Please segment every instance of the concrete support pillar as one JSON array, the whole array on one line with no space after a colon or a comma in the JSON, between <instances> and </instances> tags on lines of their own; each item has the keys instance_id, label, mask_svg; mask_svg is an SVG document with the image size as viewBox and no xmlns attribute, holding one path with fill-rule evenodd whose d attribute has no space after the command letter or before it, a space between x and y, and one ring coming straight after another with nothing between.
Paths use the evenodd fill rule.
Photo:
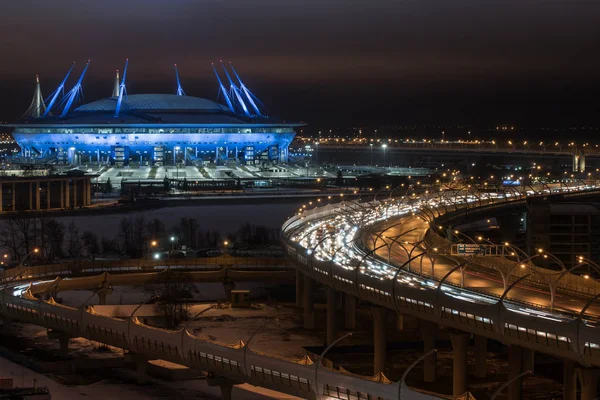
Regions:
<instances>
[{"instance_id":1,"label":"concrete support pillar","mask_svg":"<svg viewBox=\"0 0 600 400\"><path fill-rule=\"evenodd\" d=\"M303 283L304 285L303 274L298 270L296 270L296 307L302 307L303 301L302 302L303 292Z\"/></svg>"},{"instance_id":2,"label":"concrete support pillar","mask_svg":"<svg viewBox=\"0 0 600 400\"><path fill-rule=\"evenodd\" d=\"M386 323L387 309L382 307L373 306L372 308L374 329L374 375L384 371L386 358Z\"/></svg>"},{"instance_id":3,"label":"concrete support pillar","mask_svg":"<svg viewBox=\"0 0 600 400\"><path fill-rule=\"evenodd\" d=\"M221 393L221 400L232 400L232 390L235 382L223 377L215 376L210 376L207 380L207 384L212 387L219 386Z\"/></svg>"},{"instance_id":4,"label":"concrete support pillar","mask_svg":"<svg viewBox=\"0 0 600 400\"><path fill-rule=\"evenodd\" d=\"M77 180L74 179L73 182L73 197L71 201L71 204L74 206L72 207L76 207L79 205L77 199L78 199L77 186Z\"/></svg>"},{"instance_id":5,"label":"concrete support pillar","mask_svg":"<svg viewBox=\"0 0 600 400\"><path fill-rule=\"evenodd\" d=\"M148 358L140 354L135 353L131 352L125 353L125 361L128 363L133 363L135 366L136 375L136 379L138 384L146 384L148 381L147 368L148 362Z\"/></svg>"},{"instance_id":6,"label":"concrete support pillar","mask_svg":"<svg viewBox=\"0 0 600 400\"><path fill-rule=\"evenodd\" d=\"M148 381L147 369L148 361L146 357L136 354L134 357L136 373L136 379L138 384L146 384Z\"/></svg>"},{"instance_id":7,"label":"concrete support pillar","mask_svg":"<svg viewBox=\"0 0 600 400\"><path fill-rule=\"evenodd\" d=\"M64 357L67 357L69 348L68 347L70 339L70 337L64 333L62 333L58 335L58 337L60 348L60 355Z\"/></svg>"},{"instance_id":8,"label":"concrete support pillar","mask_svg":"<svg viewBox=\"0 0 600 400\"><path fill-rule=\"evenodd\" d=\"M33 185L31 181L29 184L29 210L33 210Z\"/></svg>"},{"instance_id":9,"label":"concrete support pillar","mask_svg":"<svg viewBox=\"0 0 600 400\"><path fill-rule=\"evenodd\" d=\"M47 182L47 207L45 208L50 209L51 207L51 182Z\"/></svg>"},{"instance_id":10,"label":"concrete support pillar","mask_svg":"<svg viewBox=\"0 0 600 400\"><path fill-rule=\"evenodd\" d=\"M331 345L337 337L337 312L336 308L337 304L337 293L334 288L328 287L327 290L327 321L326 325L327 345Z\"/></svg>"},{"instance_id":11,"label":"concrete support pillar","mask_svg":"<svg viewBox=\"0 0 600 400\"><path fill-rule=\"evenodd\" d=\"M16 185L13 181L12 188L12 211L16 211Z\"/></svg>"},{"instance_id":12,"label":"concrete support pillar","mask_svg":"<svg viewBox=\"0 0 600 400\"><path fill-rule=\"evenodd\" d=\"M64 182L62 179L60 182L60 207L61 209L65 208L65 197Z\"/></svg>"},{"instance_id":13,"label":"concrete support pillar","mask_svg":"<svg viewBox=\"0 0 600 400\"><path fill-rule=\"evenodd\" d=\"M485 378L487 374L487 363L486 365L487 357L487 343L488 339L485 337L477 335L474 336L475 354L475 369L474 373L475 377L480 378Z\"/></svg>"},{"instance_id":14,"label":"concrete support pillar","mask_svg":"<svg viewBox=\"0 0 600 400\"><path fill-rule=\"evenodd\" d=\"M221 399L224 400L232 400L232 393L233 385L231 384L222 384L224 385L220 385L221 395Z\"/></svg>"},{"instance_id":15,"label":"concrete support pillar","mask_svg":"<svg viewBox=\"0 0 600 400\"><path fill-rule=\"evenodd\" d=\"M356 329L356 316L357 298L349 294L345 294L344 297L344 326L346 330L351 330Z\"/></svg>"},{"instance_id":16,"label":"concrete support pillar","mask_svg":"<svg viewBox=\"0 0 600 400\"><path fill-rule=\"evenodd\" d=\"M303 277L304 283L303 287L304 291L303 298L304 329L314 329L315 325L315 319L313 299L313 281L309 276L305 275Z\"/></svg>"},{"instance_id":17,"label":"concrete support pillar","mask_svg":"<svg viewBox=\"0 0 600 400\"><path fill-rule=\"evenodd\" d=\"M534 374L535 356L535 351L530 349L524 348L522 350L522 360L523 358L522 365L522 371L530 371Z\"/></svg>"},{"instance_id":18,"label":"concrete support pillar","mask_svg":"<svg viewBox=\"0 0 600 400\"><path fill-rule=\"evenodd\" d=\"M435 348L437 331L437 324L426 321L420 321L420 328L424 344L424 353L429 352ZM437 373L437 353L434 353L424 359L423 365L424 371L424 382L435 382Z\"/></svg>"},{"instance_id":19,"label":"concrete support pillar","mask_svg":"<svg viewBox=\"0 0 600 400\"><path fill-rule=\"evenodd\" d=\"M91 205L91 181L87 180L85 182L87 190L86 192L86 196L85 201L86 201L86 205Z\"/></svg>"},{"instance_id":20,"label":"concrete support pillar","mask_svg":"<svg viewBox=\"0 0 600 400\"><path fill-rule=\"evenodd\" d=\"M37 211L41 210L41 196L40 194L41 190L39 181L37 181L35 187L35 200L36 204L35 208Z\"/></svg>"},{"instance_id":21,"label":"concrete support pillar","mask_svg":"<svg viewBox=\"0 0 600 400\"><path fill-rule=\"evenodd\" d=\"M70 208L70 184L68 180L65 181L65 208Z\"/></svg>"},{"instance_id":22,"label":"concrete support pillar","mask_svg":"<svg viewBox=\"0 0 600 400\"><path fill-rule=\"evenodd\" d=\"M3 193L2 186L3 186L1 182L0 183L0 213L3 212Z\"/></svg>"},{"instance_id":23,"label":"concrete support pillar","mask_svg":"<svg viewBox=\"0 0 600 400\"><path fill-rule=\"evenodd\" d=\"M577 390L577 375L575 369L575 361L569 360L564 360L563 367L563 400L576 400Z\"/></svg>"},{"instance_id":24,"label":"concrete support pillar","mask_svg":"<svg viewBox=\"0 0 600 400\"><path fill-rule=\"evenodd\" d=\"M452 332L450 336L453 348L453 396L459 396L466 392L467 374L467 353L469 338L469 334L462 332Z\"/></svg>"},{"instance_id":25,"label":"concrete support pillar","mask_svg":"<svg viewBox=\"0 0 600 400\"><path fill-rule=\"evenodd\" d=\"M581 400L593 400L598 399L598 380L600 369L588 369L582 368L578 370L579 379L581 387L581 394L580 396Z\"/></svg>"},{"instance_id":26,"label":"concrete support pillar","mask_svg":"<svg viewBox=\"0 0 600 400\"><path fill-rule=\"evenodd\" d=\"M234 282L229 279L228 279L224 281L223 280L223 285L225 293L225 301L227 302L231 301L231 294L232 290L234 290L236 286Z\"/></svg>"},{"instance_id":27,"label":"concrete support pillar","mask_svg":"<svg viewBox=\"0 0 600 400\"><path fill-rule=\"evenodd\" d=\"M82 180L81 182L82 186L82 196L81 203L83 206L87 206L87 184L86 180Z\"/></svg>"},{"instance_id":28,"label":"concrete support pillar","mask_svg":"<svg viewBox=\"0 0 600 400\"><path fill-rule=\"evenodd\" d=\"M1 321L2 325L0 329L0 334L3 335L11 335L12 333L12 321L8 319L2 319Z\"/></svg>"},{"instance_id":29,"label":"concrete support pillar","mask_svg":"<svg viewBox=\"0 0 600 400\"><path fill-rule=\"evenodd\" d=\"M397 331L403 331L404 329L404 316L398 313L396 313L396 317L395 322L396 322L395 327Z\"/></svg>"},{"instance_id":30,"label":"concrete support pillar","mask_svg":"<svg viewBox=\"0 0 600 400\"><path fill-rule=\"evenodd\" d=\"M515 378L524 371L523 366L523 350L520 346L510 345L508 348L508 381L513 381L508 386L508 400L520 400L522 393L522 378Z\"/></svg>"}]
</instances>

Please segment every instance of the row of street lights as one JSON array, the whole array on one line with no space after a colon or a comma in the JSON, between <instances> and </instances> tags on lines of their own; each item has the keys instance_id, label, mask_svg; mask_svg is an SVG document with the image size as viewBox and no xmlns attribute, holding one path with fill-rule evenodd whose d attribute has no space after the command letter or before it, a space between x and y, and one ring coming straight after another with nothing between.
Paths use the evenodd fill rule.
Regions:
<instances>
[{"instance_id":1,"label":"row of street lights","mask_svg":"<svg viewBox=\"0 0 600 400\"><path fill-rule=\"evenodd\" d=\"M25 255L20 261L17 267L21 267L29 256L33 254L37 254L39 251L39 249L38 248L34 248L34 249ZM3 257L2 262L1 260L0 265L4 266L7 261L8 263L9 255L10 254L4 254Z\"/></svg>"}]
</instances>

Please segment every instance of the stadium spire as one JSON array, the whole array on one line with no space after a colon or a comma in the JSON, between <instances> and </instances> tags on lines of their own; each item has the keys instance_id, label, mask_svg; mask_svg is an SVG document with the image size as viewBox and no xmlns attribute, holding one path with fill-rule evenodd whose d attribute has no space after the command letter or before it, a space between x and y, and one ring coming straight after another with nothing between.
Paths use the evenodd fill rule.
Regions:
<instances>
[{"instance_id":1,"label":"stadium spire","mask_svg":"<svg viewBox=\"0 0 600 400\"><path fill-rule=\"evenodd\" d=\"M177 86L177 90L176 94L179 96L184 96L186 95L181 85L178 71L177 64L174 64L174 67L176 76Z\"/></svg>"},{"instance_id":2,"label":"stadium spire","mask_svg":"<svg viewBox=\"0 0 600 400\"><path fill-rule=\"evenodd\" d=\"M241 96L239 88L236 86L231 77L229 73L223 64L221 60L221 65L229 81L230 85L230 89L232 94L232 98L236 99L246 115L250 116L248 109Z\"/></svg>"},{"instance_id":3,"label":"stadium spire","mask_svg":"<svg viewBox=\"0 0 600 400\"><path fill-rule=\"evenodd\" d=\"M117 68L114 82L113 90L112 94L112 97L119 97L119 71Z\"/></svg>"},{"instance_id":4,"label":"stadium spire","mask_svg":"<svg viewBox=\"0 0 600 400\"><path fill-rule=\"evenodd\" d=\"M59 95L64 92L64 86L68 78L74 67L75 63L74 61L73 63L65 76L63 80L58 87L50 96L50 100L42 116L43 117L47 117L55 103L58 98Z\"/></svg>"},{"instance_id":5,"label":"stadium spire","mask_svg":"<svg viewBox=\"0 0 600 400\"><path fill-rule=\"evenodd\" d=\"M36 77L36 86L34 91L34 95L31 104L27 110L21 118L31 117L38 118L44 114L46 108L43 97L41 91L40 83L38 74Z\"/></svg>"},{"instance_id":6,"label":"stadium spire","mask_svg":"<svg viewBox=\"0 0 600 400\"><path fill-rule=\"evenodd\" d=\"M128 59L126 59L126 61L122 79L121 83L119 87L119 93L114 117L116 118L119 117L121 107L124 93L126 96L126 87L125 85L127 72L128 64Z\"/></svg>"},{"instance_id":7,"label":"stadium spire","mask_svg":"<svg viewBox=\"0 0 600 400\"><path fill-rule=\"evenodd\" d=\"M61 114L61 118L65 118L67 115L76 97L81 96L82 94L82 83L91 61L88 60L76 84L68 93L65 97L66 99L66 103Z\"/></svg>"},{"instance_id":8,"label":"stadium spire","mask_svg":"<svg viewBox=\"0 0 600 400\"><path fill-rule=\"evenodd\" d=\"M231 112L235 113L235 110L231 99L221 80L219 75L214 65L214 63L211 63L213 69L219 84L220 92L224 94L223 95L225 99L229 109L231 110Z\"/></svg>"},{"instance_id":9,"label":"stadium spire","mask_svg":"<svg viewBox=\"0 0 600 400\"><path fill-rule=\"evenodd\" d=\"M229 65L234 74L237 79L240 86L241 91L244 93L247 99L258 116L262 116L261 112L260 111L253 98L254 97L255 97L245 85L242 81L240 77L234 68L231 62L230 61Z\"/></svg>"}]
</instances>

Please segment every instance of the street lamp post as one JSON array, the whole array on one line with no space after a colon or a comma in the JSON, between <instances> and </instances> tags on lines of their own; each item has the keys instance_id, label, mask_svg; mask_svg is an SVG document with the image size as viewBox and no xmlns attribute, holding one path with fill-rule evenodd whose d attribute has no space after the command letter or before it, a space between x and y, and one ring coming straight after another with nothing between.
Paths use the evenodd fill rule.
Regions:
<instances>
[{"instance_id":1,"label":"street lamp post","mask_svg":"<svg viewBox=\"0 0 600 400\"><path fill-rule=\"evenodd\" d=\"M173 163L174 161L174 165L176 168L176 178L178 181L178 169L177 158L177 154L181 147L177 146L175 147L174 148L174 153L173 151L174 156Z\"/></svg>"},{"instance_id":2,"label":"street lamp post","mask_svg":"<svg viewBox=\"0 0 600 400\"><path fill-rule=\"evenodd\" d=\"M373 144L371 143L369 144L370 148L370 166L374 165L373 164L373 155L372 157Z\"/></svg>"},{"instance_id":3,"label":"street lamp post","mask_svg":"<svg viewBox=\"0 0 600 400\"><path fill-rule=\"evenodd\" d=\"M209 307L202 310L189 319L185 324L182 329L182 330L186 330L190 323L194 321L196 319L201 315L210 310L216 308L216 304L215 306L214 304Z\"/></svg>"},{"instance_id":4,"label":"street lamp post","mask_svg":"<svg viewBox=\"0 0 600 400\"><path fill-rule=\"evenodd\" d=\"M386 152L387 144L383 144L382 146L383 150L384 160L384 168L386 165Z\"/></svg>"},{"instance_id":5,"label":"street lamp post","mask_svg":"<svg viewBox=\"0 0 600 400\"><path fill-rule=\"evenodd\" d=\"M245 372L248 377L250 375L248 371L246 358L247 360L247 353L248 347L254 336L260 332L261 332L270 324L278 321L278 318L273 318L264 323L260 328L253 332L246 342L244 346L243 356L244 368Z\"/></svg>"},{"instance_id":6,"label":"street lamp post","mask_svg":"<svg viewBox=\"0 0 600 400\"><path fill-rule=\"evenodd\" d=\"M398 400L400 400L401 396L401 393L404 387L406 387L405 380L409 372L420 362L432 354L438 351L436 350L438 349L433 349L428 352L420 357L416 360L406 369L401 378L398 390Z\"/></svg>"},{"instance_id":7,"label":"street lamp post","mask_svg":"<svg viewBox=\"0 0 600 400\"><path fill-rule=\"evenodd\" d=\"M131 322L135 314L142 306L155 299L159 298L159 296L155 295L153 295L146 300L138 305L131 313L128 320L128 339L130 336L130 328Z\"/></svg>"},{"instance_id":8,"label":"street lamp post","mask_svg":"<svg viewBox=\"0 0 600 400\"><path fill-rule=\"evenodd\" d=\"M527 375L533 374L531 370L528 370L516 376L502 385L494 392L490 398L490 400L494 400L501 392L503 390L509 385L515 381Z\"/></svg>"},{"instance_id":9,"label":"street lamp post","mask_svg":"<svg viewBox=\"0 0 600 400\"><path fill-rule=\"evenodd\" d=\"M318 368L323 358L328 351L338 343L344 339L350 336L352 336L352 332L347 333L336 340L323 351L319 357L315 362L315 387L317 396L319 400L321 400L320 392L318 384Z\"/></svg>"},{"instance_id":10,"label":"street lamp post","mask_svg":"<svg viewBox=\"0 0 600 400\"><path fill-rule=\"evenodd\" d=\"M22 267L25 261L31 254L38 253L39 251L39 249L38 248L34 248L32 251L25 255L21 261L20 262L18 266L18 267Z\"/></svg>"},{"instance_id":11,"label":"street lamp post","mask_svg":"<svg viewBox=\"0 0 600 400\"><path fill-rule=\"evenodd\" d=\"M173 166L176 166L177 153L180 148L179 146L175 146L173 150Z\"/></svg>"}]
</instances>

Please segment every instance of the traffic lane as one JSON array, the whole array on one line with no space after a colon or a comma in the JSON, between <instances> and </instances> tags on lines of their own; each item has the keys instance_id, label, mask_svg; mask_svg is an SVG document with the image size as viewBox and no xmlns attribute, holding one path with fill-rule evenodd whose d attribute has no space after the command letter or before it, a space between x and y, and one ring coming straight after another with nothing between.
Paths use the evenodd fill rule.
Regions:
<instances>
[{"instance_id":1,"label":"traffic lane","mask_svg":"<svg viewBox=\"0 0 600 400\"><path fill-rule=\"evenodd\" d=\"M485 270L475 268L465 268L465 276L464 283L465 287L484 292L500 297L504 292L504 286L500 274L490 274ZM508 293L507 298L542 306L549 307L551 303L550 291L527 285L518 284ZM427 257L422 257L422 261L412 261L410 267L414 271L431 275L440 281L451 269L455 267L456 263L442 257L437 257L434 263ZM554 309L579 313L588 302L586 298L572 296L561 293L555 293ZM405 245L406 250L401 247L392 247L390 258L392 264L399 267L406 263L410 252L415 246ZM461 271L456 271L447 277L446 281L456 285L461 285ZM600 315L600 304L594 302L585 313L593 315ZM387 259L389 251L385 247L374 252L380 257ZM412 255L419 254L420 250L415 248ZM432 264L434 268L432 273Z\"/></svg>"}]
</instances>

